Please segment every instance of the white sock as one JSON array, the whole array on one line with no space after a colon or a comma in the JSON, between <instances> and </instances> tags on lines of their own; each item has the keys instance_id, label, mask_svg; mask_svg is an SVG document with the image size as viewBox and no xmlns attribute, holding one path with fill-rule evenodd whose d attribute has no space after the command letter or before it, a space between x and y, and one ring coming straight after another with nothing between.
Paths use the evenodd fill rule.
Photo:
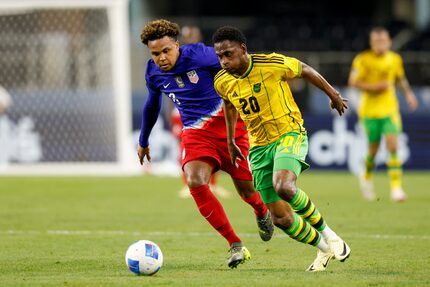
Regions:
<instances>
[{"instance_id":1,"label":"white sock","mask_svg":"<svg viewBox=\"0 0 430 287\"><path fill-rule=\"evenodd\" d=\"M337 237L337 235L327 224L325 228L323 229L325 230L320 231L321 234L326 241L327 241L332 238Z\"/></svg>"},{"instance_id":2,"label":"white sock","mask_svg":"<svg viewBox=\"0 0 430 287\"><path fill-rule=\"evenodd\" d=\"M330 249L325 239L324 238L323 236L320 241L320 242L315 246L323 252L326 253L330 251Z\"/></svg>"}]
</instances>

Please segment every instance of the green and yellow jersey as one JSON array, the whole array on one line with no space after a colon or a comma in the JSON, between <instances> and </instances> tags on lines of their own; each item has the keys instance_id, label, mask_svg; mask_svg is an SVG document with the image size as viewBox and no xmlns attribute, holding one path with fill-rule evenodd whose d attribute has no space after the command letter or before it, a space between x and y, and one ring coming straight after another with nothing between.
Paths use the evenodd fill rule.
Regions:
<instances>
[{"instance_id":1,"label":"green and yellow jersey","mask_svg":"<svg viewBox=\"0 0 430 287\"><path fill-rule=\"evenodd\" d=\"M248 129L250 146L263 146L274 142L284 134L290 132L305 132L303 125L303 119L300 111L292 96L287 80L301 76L301 62L294 58L284 56L280 54L273 53L271 54L254 54L250 55L250 61L248 69L242 76L232 75L222 70L215 76L214 85L217 92L222 98L228 100L235 106Z\"/></svg>"},{"instance_id":2,"label":"green and yellow jersey","mask_svg":"<svg viewBox=\"0 0 430 287\"><path fill-rule=\"evenodd\" d=\"M391 86L385 91L377 93L373 93L365 91L362 92L360 101L360 105L358 113L360 117L371 118L383 118L391 115L394 113L399 111L398 101L395 93L395 89L397 80L403 78L405 73L401 56L394 52L390 51L380 56L376 55L372 50L367 50L357 55L353 60L350 78L355 81L360 81L369 84L376 84L386 80Z\"/></svg>"}]
</instances>

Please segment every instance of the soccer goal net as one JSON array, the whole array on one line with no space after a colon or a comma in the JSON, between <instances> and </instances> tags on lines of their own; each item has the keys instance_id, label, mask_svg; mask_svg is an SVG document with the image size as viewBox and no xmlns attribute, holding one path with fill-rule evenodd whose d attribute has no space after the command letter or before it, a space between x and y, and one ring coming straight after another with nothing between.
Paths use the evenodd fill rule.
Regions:
<instances>
[{"instance_id":1,"label":"soccer goal net","mask_svg":"<svg viewBox=\"0 0 430 287\"><path fill-rule=\"evenodd\" d=\"M128 2L124 0L1 0L0 6L0 174L127 174L136 172L137 159L132 158L134 154L131 126L128 9Z\"/></svg>"}]
</instances>

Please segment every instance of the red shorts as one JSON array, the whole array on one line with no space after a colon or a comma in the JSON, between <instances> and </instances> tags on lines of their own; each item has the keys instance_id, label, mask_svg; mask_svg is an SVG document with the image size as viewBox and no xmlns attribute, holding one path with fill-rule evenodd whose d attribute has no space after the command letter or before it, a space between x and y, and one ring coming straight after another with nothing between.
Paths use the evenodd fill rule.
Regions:
<instances>
[{"instance_id":1,"label":"red shorts","mask_svg":"<svg viewBox=\"0 0 430 287\"><path fill-rule=\"evenodd\" d=\"M222 170L229 174L233 179L240 180L252 180L252 178L247 157L248 157L249 149L248 135L246 134L235 139L237 145L247 160L237 160L238 168L232 165L226 138L222 138L210 137L205 131L188 129L183 132L181 138L181 163L182 169L187 162L195 160L205 161L213 166L215 172L219 170Z\"/></svg>"}]
</instances>

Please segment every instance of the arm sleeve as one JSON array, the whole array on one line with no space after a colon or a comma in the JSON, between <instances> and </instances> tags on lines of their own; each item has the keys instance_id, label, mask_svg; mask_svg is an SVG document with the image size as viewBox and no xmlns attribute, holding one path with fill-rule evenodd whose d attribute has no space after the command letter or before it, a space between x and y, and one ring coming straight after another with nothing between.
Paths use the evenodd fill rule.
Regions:
<instances>
[{"instance_id":1,"label":"arm sleeve","mask_svg":"<svg viewBox=\"0 0 430 287\"><path fill-rule=\"evenodd\" d=\"M363 70L360 56L356 56L353 60L349 77L349 79L354 81L358 80L362 80L363 76Z\"/></svg>"},{"instance_id":2,"label":"arm sleeve","mask_svg":"<svg viewBox=\"0 0 430 287\"><path fill-rule=\"evenodd\" d=\"M396 56L398 57L397 61L396 78L397 80L401 79L405 77L405 73L403 61L401 56L400 55Z\"/></svg>"},{"instance_id":3,"label":"arm sleeve","mask_svg":"<svg viewBox=\"0 0 430 287\"><path fill-rule=\"evenodd\" d=\"M298 59L290 57L285 57L284 55L284 60L285 74L286 78L292 79L298 77L300 77L302 72L302 67L301 63Z\"/></svg>"},{"instance_id":4,"label":"arm sleeve","mask_svg":"<svg viewBox=\"0 0 430 287\"><path fill-rule=\"evenodd\" d=\"M139 142L140 146L145 147L149 146L149 137L152 130L158 118L162 105L162 101L161 92L153 88L148 84L147 85L149 94L142 111L142 118L141 129L139 138Z\"/></svg>"}]
</instances>

